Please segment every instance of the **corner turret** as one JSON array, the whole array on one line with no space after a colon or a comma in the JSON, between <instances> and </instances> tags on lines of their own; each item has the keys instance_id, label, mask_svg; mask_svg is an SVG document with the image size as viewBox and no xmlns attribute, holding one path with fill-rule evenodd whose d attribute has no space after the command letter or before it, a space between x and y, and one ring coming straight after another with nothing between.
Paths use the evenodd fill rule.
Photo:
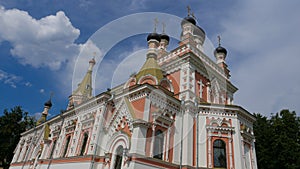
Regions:
<instances>
[{"instance_id":1,"label":"corner turret","mask_svg":"<svg viewBox=\"0 0 300 169\"><path fill-rule=\"evenodd\" d=\"M95 59L93 58L89 61L89 65L88 70L82 81L78 85L77 89L73 91L73 92L71 96L69 96L69 103L67 109L70 109L88 99L92 97L92 72L93 68L96 63Z\"/></svg>"}]
</instances>

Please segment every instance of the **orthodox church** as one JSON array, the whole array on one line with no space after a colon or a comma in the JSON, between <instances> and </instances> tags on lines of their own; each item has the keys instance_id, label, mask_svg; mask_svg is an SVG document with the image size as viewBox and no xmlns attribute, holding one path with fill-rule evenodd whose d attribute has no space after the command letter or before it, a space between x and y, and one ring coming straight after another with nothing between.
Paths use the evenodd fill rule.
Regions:
<instances>
[{"instance_id":1,"label":"orthodox church","mask_svg":"<svg viewBox=\"0 0 300 169\"><path fill-rule=\"evenodd\" d=\"M155 31L147 36L148 50L145 59L145 63L137 73L130 76L127 81L122 84L92 97L92 72L96 61L91 58L87 72L78 87L70 96L66 111L50 119L46 118L52 106L51 99L44 104L44 110L35 127L22 133L20 140L14 152L14 156L10 168L14 169L64 169L68 168L79 169L170 169L191 169L195 168L208 169L216 168L221 169L257 169L255 149L255 139L253 131L253 124L255 117L242 107L233 104L234 93L238 90L230 81L230 72L226 62L227 50L219 44L217 48L213 51L216 61L211 60L203 51L203 46L205 39L205 31L198 26L194 17L189 14L179 24L182 30L178 47L172 50L167 50L170 38L164 31L161 35Z\"/></svg>"}]
</instances>

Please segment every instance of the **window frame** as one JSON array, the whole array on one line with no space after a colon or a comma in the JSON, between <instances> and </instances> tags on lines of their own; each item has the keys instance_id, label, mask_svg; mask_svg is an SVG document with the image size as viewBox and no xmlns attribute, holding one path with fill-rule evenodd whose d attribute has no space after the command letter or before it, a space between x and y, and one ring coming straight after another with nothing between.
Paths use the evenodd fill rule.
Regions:
<instances>
[{"instance_id":1,"label":"window frame","mask_svg":"<svg viewBox=\"0 0 300 169\"><path fill-rule=\"evenodd\" d=\"M227 168L227 161L226 146L226 142L224 140L220 139L216 139L215 141L214 139L213 146L213 164L214 168L220 168L224 169ZM224 160L220 162L220 159L218 160L217 162L216 158L221 158L219 157L222 155L225 157L221 157L225 159L221 159L222 160ZM216 156L218 155L218 157ZM221 163L223 162L223 164Z\"/></svg>"},{"instance_id":2,"label":"window frame","mask_svg":"<svg viewBox=\"0 0 300 169\"><path fill-rule=\"evenodd\" d=\"M155 131L154 141L153 146L153 158L154 158L158 159L163 160L164 140L164 135L162 130L159 129Z\"/></svg>"}]
</instances>

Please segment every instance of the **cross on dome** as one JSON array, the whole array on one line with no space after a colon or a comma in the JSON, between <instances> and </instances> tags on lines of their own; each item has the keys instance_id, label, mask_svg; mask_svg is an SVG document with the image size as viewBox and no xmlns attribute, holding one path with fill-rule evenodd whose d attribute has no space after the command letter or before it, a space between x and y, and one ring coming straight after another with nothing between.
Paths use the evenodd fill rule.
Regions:
<instances>
[{"instance_id":1,"label":"cross on dome","mask_svg":"<svg viewBox=\"0 0 300 169\"><path fill-rule=\"evenodd\" d=\"M154 21L154 33L156 33L157 26L159 22L157 18L155 18Z\"/></svg>"},{"instance_id":2,"label":"cross on dome","mask_svg":"<svg viewBox=\"0 0 300 169\"><path fill-rule=\"evenodd\" d=\"M162 29L163 27L162 32L163 33L165 33L165 29L166 25L163 21L162 24Z\"/></svg>"},{"instance_id":3,"label":"cross on dome","mask_svg":"<svg viewBox=\"0 0 300 169\"><path fill-rule=\"evenodd\" d=\"M221 39L220 35L217 36L218 40L218 45L221 46Z\"/></svg>"},{"instance_id":4,"label":"cross on dome","mask_svg":"<svg viewBox=\"0 0 300 169\"><path fill-rule=\"evenodd\" d=\"M191 9L189 5L187 7L188 15L189 17L191 13Z\"/></svg>"}]
</instances>

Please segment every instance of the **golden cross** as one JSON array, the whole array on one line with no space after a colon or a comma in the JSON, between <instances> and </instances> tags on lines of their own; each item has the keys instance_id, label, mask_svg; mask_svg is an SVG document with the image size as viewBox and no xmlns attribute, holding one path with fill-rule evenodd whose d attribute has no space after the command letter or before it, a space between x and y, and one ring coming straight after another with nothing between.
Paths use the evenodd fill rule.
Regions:
<instances>
[{"instance_id":1,"label":"golden cross","mask_svg":"<svg viewBox=\"0 0 300 169\"><path fill-rule=\"evenodd\" d=\"M155 18L154 21L154 32L156 33L157 26L158 24L159 23L157 18Z\"/></svg>"},{"instance_id":2,"label":"golden cross","mask_svg":"<svg viewBox=\"0 0 300 169\"><path fill-rule=\"evenodd\" d=\"M219 34L217 37L218 39L218 43L220 47L221 45L221 38Z\"/></svg>"},{"instance_id":3,"label":"golden cross","mask_svg":"<svg viewBox=\"0 0 300 169\"><path fill-rule=\"evenodd\" d=\"M189 5L187 7L188 12L188 16L190 16L191 9Z\"/></svg>"},{"instance_id":4,"label":"golden cross","mask_svg":"<svg viewBox=\"0 0 300 169\"><path fill-rule=\"evenodd\" d=\"M161 31L164 33L165 33L165 29L166 25L163 21L162 23L163 30Z\"/></svg>"}]
</instances>

